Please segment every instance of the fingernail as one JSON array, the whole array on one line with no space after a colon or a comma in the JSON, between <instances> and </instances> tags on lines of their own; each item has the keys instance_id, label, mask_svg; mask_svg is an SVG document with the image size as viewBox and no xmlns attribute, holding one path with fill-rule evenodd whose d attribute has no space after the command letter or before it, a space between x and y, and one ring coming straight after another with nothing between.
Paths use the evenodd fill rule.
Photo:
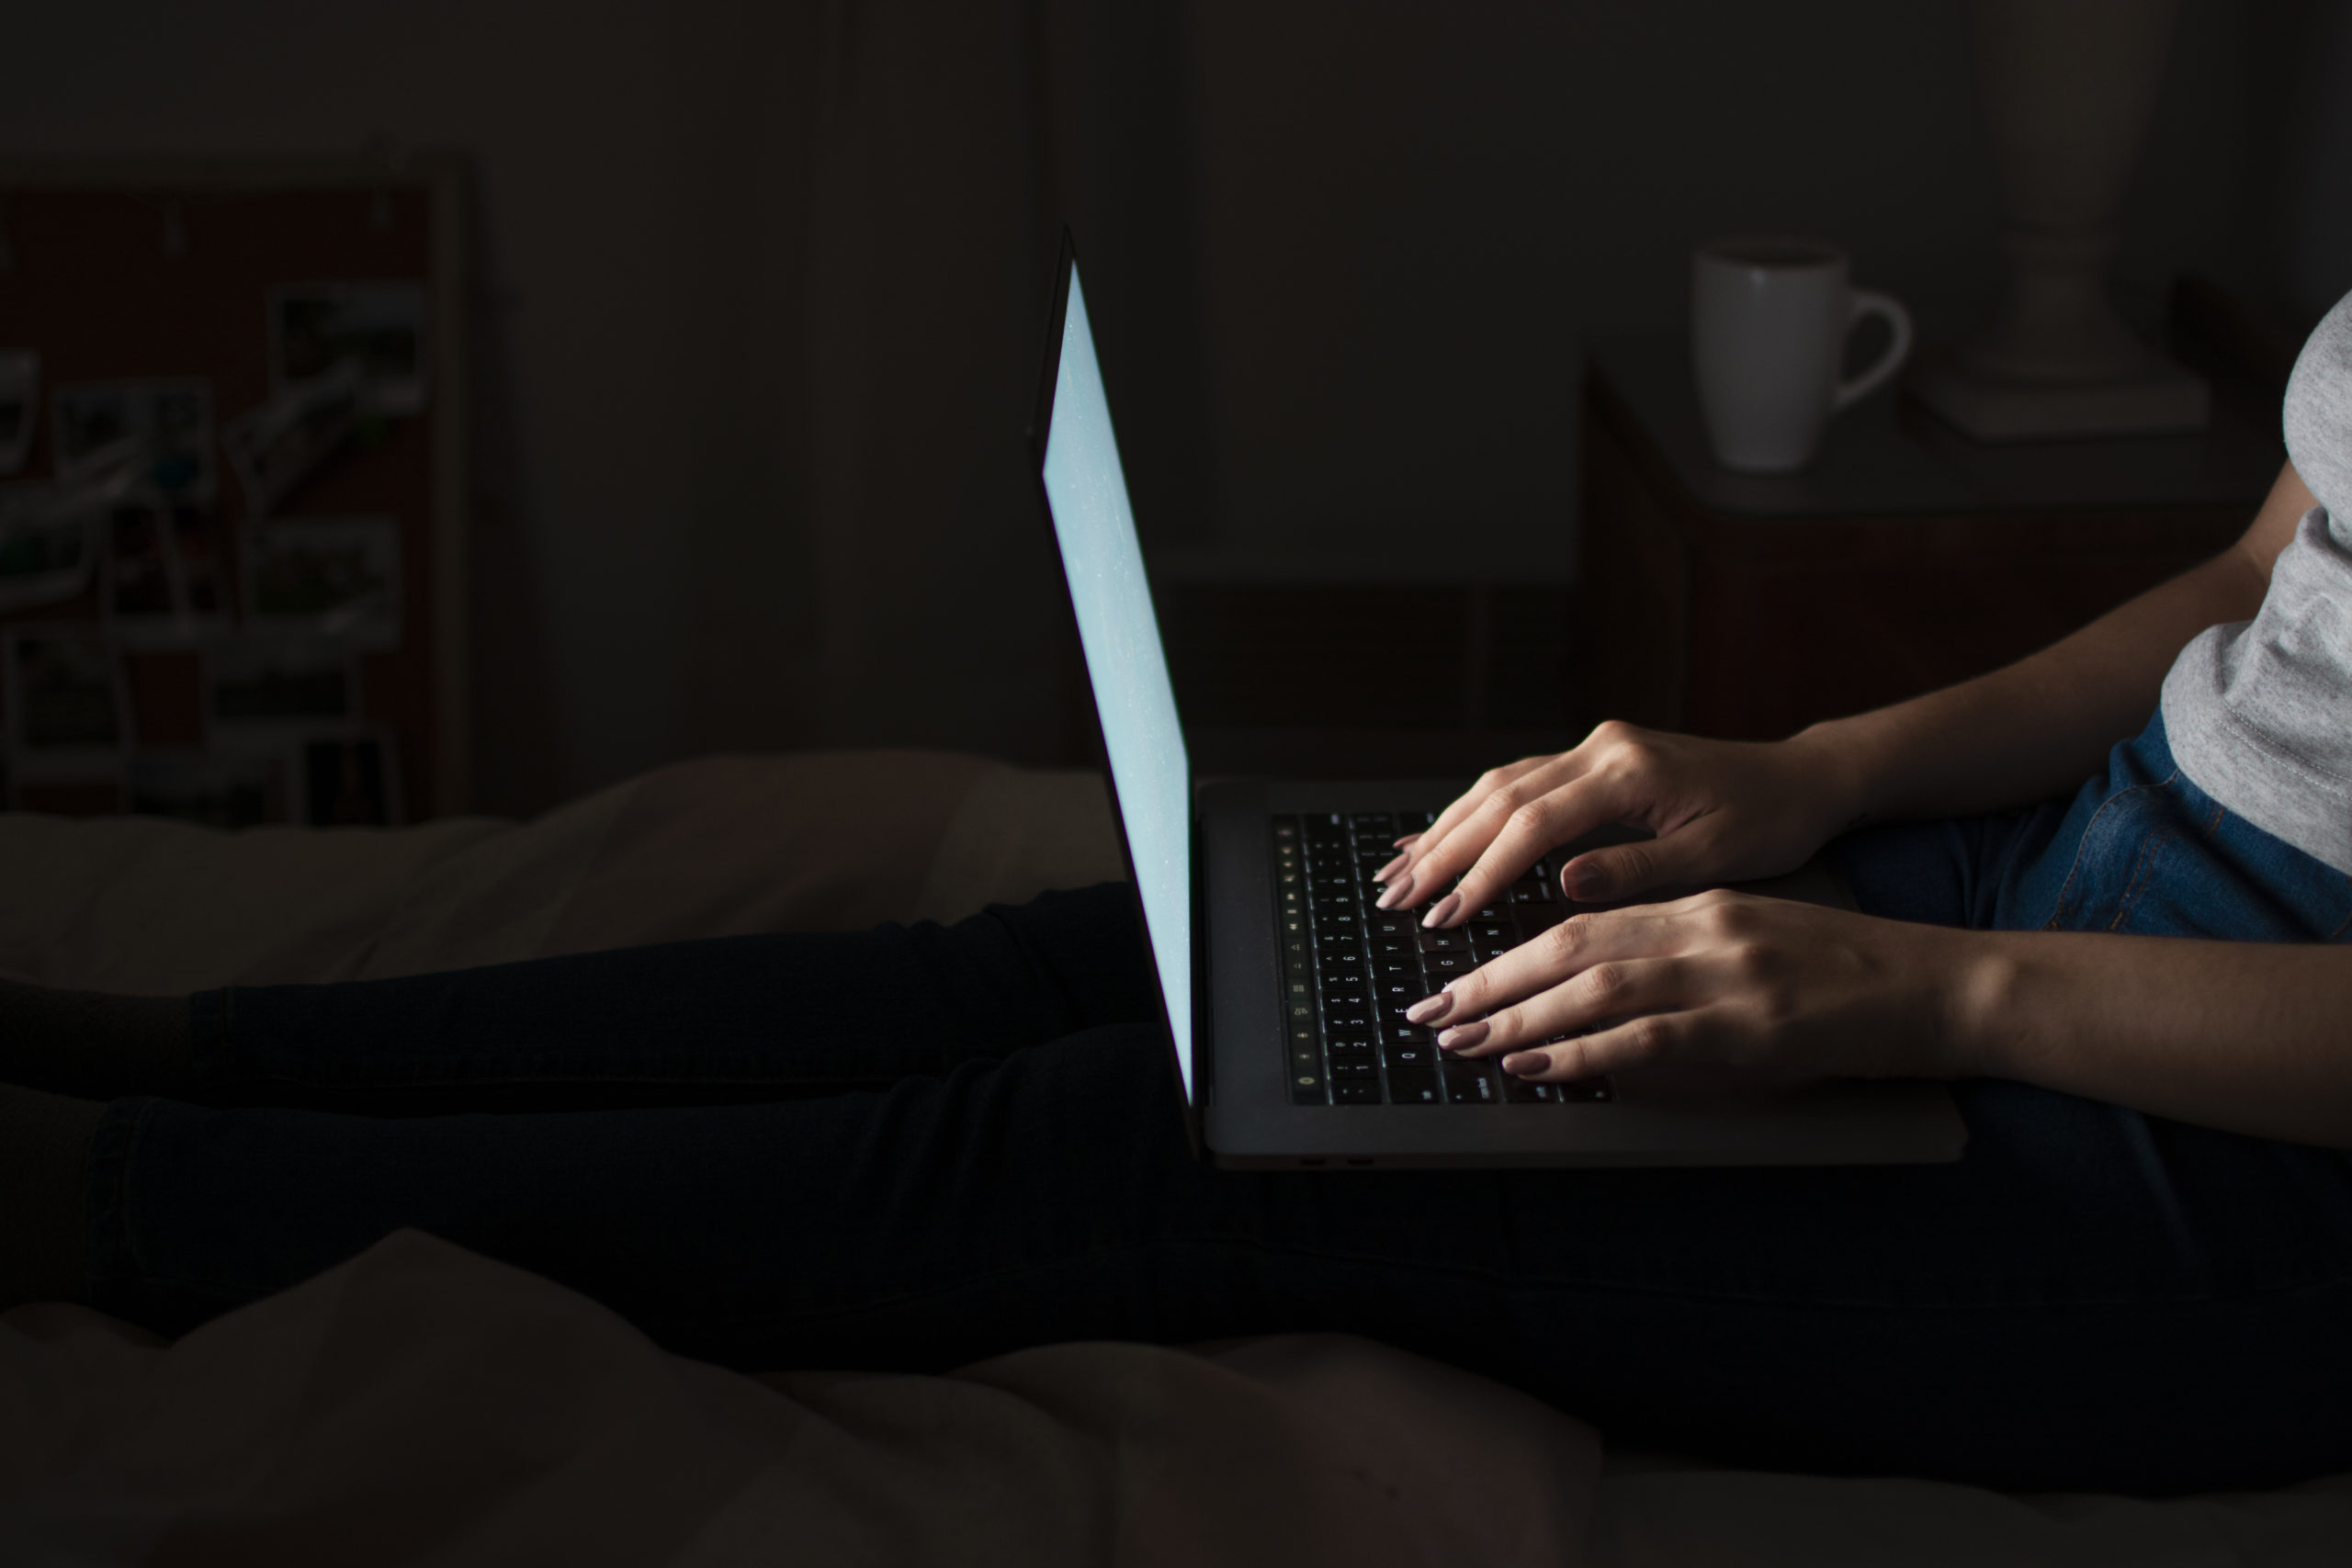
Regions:
<instances>
[{"instance_id":1,"label":"fingernail","mask_svg":"<svg viewBox=\"0 0 2352 1568\"><path fill-rule=\"evenodd\" d=\"M1400 853L1373 874L1374 881L1385 882L1389 876L1408 863L1410 858L1408 854Z\"/></svg>"},{"instance_id":2,"label":"fingernail","mask_svg":"<svg viewBox=\"0 0 2352 1568\"><path fill-rule=\"evenodd\" d=\"M1408 877L1398 883L1386 886L1375 904L1375 908L1384 910L1399 907L1406 902L1411 885L1411 877Z\"/></svg>"},{"instance_id":3,"label":"fingernail","mask_svg":"<svg viewBox=\"0 0 2352 1568\"><path fill-rule=\"evenodd\" d=\"M1421 923L1425 929L1435 929L1452 919L1463 906L1460 893L1450 893L1426 914Z\"/></svg>"},{"instance_id":4,"label":"fingernail","mask_svg":"<svg viewBox=\"0 0 2352 1568\"><path fill-rule=\"evenodd\" d=\"M1453 998L1449 992L1442 991L1415 1003L1408 1009L1405 1015L1408 1021L1418 1024L1427 1023L1446 1014L1452 1009Z\"/></svg>"},{"instance_id":5,"label":"fingernail","mask_svg":"<svg viewBox=\"0 0 2352 1568\"><path fill-rule=\"evenodd\" d=\"M1535 1053L1521 1053L1504 1057L1502 1064L1504 1070L1517 1076L1532 1076L1543 1072L1547 1065L1546 1057Z\"/></svg>"},{"instance_id":6,"label":"fingernail","mask_svg":"<svg viewBox=\"0 0 2352 1568\"><path fill-rule=\"evenodd\" d=\"M1595 901L1606 896L1605 876L1595 868L1577 864L1563 868L1561 875L1563 892L1573 901Z\"/></svg>"},{"instance_id":7,"label":"fingernail","mask_svg":"<svg viewBox=\"0 0 2352 1568\"><path fill-rule=\"evenodd\" d=\"M1490 1032L1490 1022L1482 1020L1461 1024L1442 1032L1437 1038L1441 1048L1456 1051L1477 1045L1485 1041Z\"/></svg>"},{"instance_id":8,"label":"fingernail","mask_svg":"<svg viewBox=\"0 0 2352 1568\"><path fill-rule=\"evenodd\" d=\"M1403 836L1393 841L1393 847L1406 849L1419 841L1424 835L1417 832Z\"/></svg>"}]
</instances>

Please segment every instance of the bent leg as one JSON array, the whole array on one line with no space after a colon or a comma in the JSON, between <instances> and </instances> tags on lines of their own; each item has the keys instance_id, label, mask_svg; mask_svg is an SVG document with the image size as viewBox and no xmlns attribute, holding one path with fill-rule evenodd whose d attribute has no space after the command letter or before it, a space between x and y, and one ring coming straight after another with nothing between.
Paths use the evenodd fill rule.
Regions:
<instances>
[{"instance_id":1,"label":"bent leg","mask_svg":"<svg viewBox=\"0 0 2352 1568\"><path fill-rule=\"evenodd\" d=\"M2352 1462L2352 1185L2336 1156L2149 1121L2014 1084L1962 1085L1969 1154L1952 1166L1806 1169L1250 1173L1210 1171L1189 1159L1163 1042L1151 1026L1123 1026L820 1100L652 1111L392 1120L128 1100L111 1108L93 1168L94 1304L169 1333L297 1281L408 1225L554 1278L619 1309L672 1348L751 1369L843 1367L933 1371L1030 1345L1097 1337L1178 1342L1275 1331L1350 1330L1491 1375L1595 1421L1612 1436L1755 1466L1947 1477L2007 1487L2154 1491L2274 1485Z\"/></svg>"},{"instance_id":2,"label":"bent leg","mask_svg":"<svg viewBox=\"0 0 2352 1568\"><path fill-rule=\"evenodd\" d=\"M673 943L379 981L227 989L191 998L196 1078L187 1097L210 1103L298 1103L378 1114L472 1108L507 1110L747 1098L885 1085L908 1073L933 1073L1096 1026L1150 1019L1158 1008L1126 886L1109 884L1079 892L1049 893L1022 908L994 907L952 927L891 925L862 932L734 937Z\"/></svg>"}]
</instances>

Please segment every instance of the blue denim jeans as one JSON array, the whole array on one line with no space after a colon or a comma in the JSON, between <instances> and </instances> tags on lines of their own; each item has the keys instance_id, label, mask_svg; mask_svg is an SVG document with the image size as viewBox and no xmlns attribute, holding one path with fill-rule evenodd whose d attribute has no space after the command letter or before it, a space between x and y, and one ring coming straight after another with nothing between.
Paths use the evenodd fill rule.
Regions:
<instances>
[{"instance_id":1,"label":"blue denim jeans","mask_svg":"<svg viewBox=\"0 0 2352 1568\"><path fill-rule=\"evenodd\" d=\"M1954 1165L1848 1168L1230 1173L1191 1160L1124 888L1103 887L990 910L954 927L698 942L398 980L214 992L193 998L204 1088L191 1100L117 1101L100 1127L91 1182L92 1301L168 1333L296 1282L412 1225L581 1289L678 1350L744 1367L936 1371L1030 1344L1096 1337L1181 1342L1274 1331L1350 1330L1490 1375L1594 1421L1612 1438L1779 1470L1922 1474L2010 1487L2161 1491L2268 1486L2352 1466L2352 1169L2339 1153L2235 1136L2003 1081L1959 1086L1972 1140ZM1835 854L1867 909L1905 919L2302 941L2340 938L2352 909L2346 880L2221 812L2176 773L2155 725L2069 804L1981 820L1877 829L1840 841Z\"/></svg>"}]
</instances>

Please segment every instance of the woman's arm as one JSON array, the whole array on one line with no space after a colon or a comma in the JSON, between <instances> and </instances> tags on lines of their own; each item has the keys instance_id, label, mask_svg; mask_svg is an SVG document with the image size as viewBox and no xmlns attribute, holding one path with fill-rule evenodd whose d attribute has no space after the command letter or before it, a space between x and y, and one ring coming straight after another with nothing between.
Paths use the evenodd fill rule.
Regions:
<instances>
[{"instance_id":1,"label":"woman's arm","mask_svg":"<svg viewBox=\"0 0 2352 1568\"><path fill-rule=\"evenodd\" d=\"M2140 730L2155 707L2164 678L2183 647L2208 626L2252 618L2267 592L2272 565L2315 500L2288 464L2247 531L2235 545L2204 564L2135 598L2041 652L1985 676L1884 709L1814 726L1791 742L1818 753L1824 773L1842 776L1842 795L1852 814L1843 827L1873 820L1967 815L2063 794L2099 770L2109 745Z\"/></svg>"},{"instance_id":2,"label":"woman's arm","mask_svg":"<svg viewBox=\"0 0 2352 1568\"><path fill-rule=\"evenodd\" d=\"M2333 945L2203 941L2088 933L1974 931L1892 920L1717 889L1676 902L1583 914L1478 968L1412 1010L1451 1053L1502 1056L1506 1070L1543 1082L1637 1069L1722 1070L1792 1080L1834 1077L2000 1077L2248 1134L2352 1149L2352 950Z\"/></svg>"},{"instance_id":3,"label":"woman's arm","mask_svg":"<svg viewBox=\"0 0 2352 1568\"><path fill-rule=\"evenodd\" d=\"M2009 1077L2190 1122L2273 1138L2352 1149L2352 951L2336 945L2192 941L2081 933L1984 933L1971 964L1956 1066L1973 1075Z\"/></svg>"},{"instance_id":4,"label":"woman's arm","mask_svg":"<svg viewBox=\"0 0 2352 1568\"><path fill-rule=\"evenodd\" d=\"M2206 626L2252 617L2266 592L2271 566L2313 499L2290 465L2240 542L2211 561L2129 602L2060 642L2006 669L1876 712L1823 723L1784 741L1754 744L1662 735L1611 722L1566 754L1526 760L1488 773L1384 871L1385 908L1407 908L1438 897L1460 875L1460 899L1432 911L1431 925L1457 924L1550 849L1611 822L1647 827L1655 840L1583 853L1564 868L1564 885L1580 901L1612 901L1670 886L1764 877L1793 869L1833 835L1868 820L1962 814L2048 798L2097 772L2109 745L2138 731L2155 706L2164 676L2182 648Z\"/></svg>"}]
</instances>

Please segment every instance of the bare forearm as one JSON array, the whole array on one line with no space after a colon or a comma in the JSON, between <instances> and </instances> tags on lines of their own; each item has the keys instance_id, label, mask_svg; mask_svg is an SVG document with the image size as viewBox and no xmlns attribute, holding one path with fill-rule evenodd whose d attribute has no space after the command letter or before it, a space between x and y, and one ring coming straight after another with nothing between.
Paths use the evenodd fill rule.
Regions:
<instances>
[{"instance_id":1,"label":"bare forearm","mask_svg":"<svg viewBox=\"0 0 2352 1568\"><path fill-rule=\"evenodd\" d=\"M1972 953L1953 1002L1954 1066L1964 1074L2012 1078L2175 1119L2276 1139L2352 1149L2352 950L2315 944L2232 942L2083 933L2002 932L1957 935Z\"/></svg>"},{"instance_id":2,"label":"bare forearm","mask_svg":"<svg viewBox=\"0 0 2352 1568\"><path fill-rule=\"evenodd\" d=\"M2165 674L2183 647L2208 626L2247 617L2261 599L2259 580L2248 593L2245 563L2232 552L2152 591L2025 660L1960 685L1891 707L1813 727L1796 743L1837 757L1855 821L1966 815L2062 794L2098 771L2109 746L2139 731L2156 705Z\"/></svg>"},{"instance_id":3,"label":"bare forearm","mask_svg":"<svg viewBox=\"0 0 2352 1568\"><path fill-rule=\"evenodd\" d=\"M1870 820L1959 815L2018 805L2063 793L2098 770L2109 746L2139 731L2155 708L2165 676L2183 647L2208 626L2252 618L2267 592L2270 566L2312 501L2290 466L2240 543L2209 562L2123 604L2073 635L2022 661L1954 687L1881 710L1816 726L1793 739L1791 746L1815 758L1848 815L1841 826Z\"/></svg>"}]
</instances>

